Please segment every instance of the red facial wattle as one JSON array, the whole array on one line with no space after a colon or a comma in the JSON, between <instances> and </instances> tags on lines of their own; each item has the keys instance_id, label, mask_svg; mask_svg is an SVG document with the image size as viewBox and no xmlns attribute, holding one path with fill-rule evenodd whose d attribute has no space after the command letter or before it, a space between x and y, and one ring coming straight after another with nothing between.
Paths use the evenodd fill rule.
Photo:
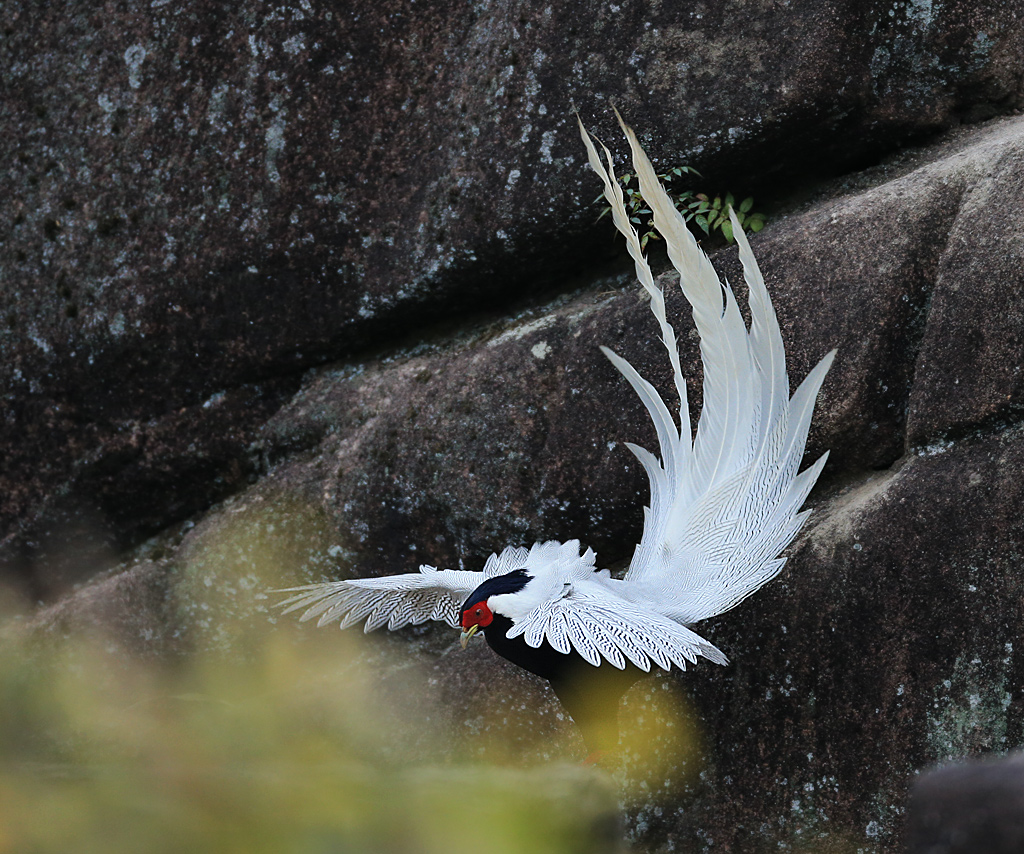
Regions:
<instances>
[{"instance_id":1,"label":"red facial wattle","mask_svg":"<svg viewBox=\"0 0 1024 854\"><path fill-rule=\"evenodd\" d=\"M486 601L480 601L464 611L462 615L462 627L463 631L467 631L474 626L478 626L481 629L485 628L493 621L493 614L486 604Z\"/></svg>"}]
</instances>

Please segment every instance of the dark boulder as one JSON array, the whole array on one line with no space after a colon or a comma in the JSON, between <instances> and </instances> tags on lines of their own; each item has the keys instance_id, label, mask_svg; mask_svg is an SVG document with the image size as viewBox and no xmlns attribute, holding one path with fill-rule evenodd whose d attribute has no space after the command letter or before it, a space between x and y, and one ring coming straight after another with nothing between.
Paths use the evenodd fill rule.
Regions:
<instances>
[{"instance_id":1,"label":"dark boulder","mask_svg":"<svg viewBox=\"0 0 1024 854\"><path fill-rule=\"evenodd\" d=\"M930 771L914 783L908 809L906 848L909 854L967 854L983 851L993 854L1014 854L1024 849L1024 758L1020 754L1000 759L953 765Z\"/></svg>"},{"instance_id":2,"label":"dark boulder","mask_svg":"<svg viewBox=\"0 0 1024 854\"><path fill-rule=\"evenodd\" d=\"M0 169L5 173L0 301L0 448L0 532L3 564L31 577L33 559L49 560L47 542L104 515L116 548L124 548L236 491L252 473L246 448L269 413L299 386L304 369L421 332L435 321L559 285L607 250L606 231L596 228L572 107L613 139L609 101L624 109L663 167L687 163L702 170L708 187L779 195L868 162L906 140L1019 107L1024 37L1018 4L784 4L753 11L744 4L691 7L638 3L486 8L440 2L359 4L340 10L303 3L271 12L257 5L135 3L124 0L102 7L8 2L3 9ZM246 405L211 420L200 409L211 401L241 399ZM54 596L59 586L35 584L35 595ZM124 507L148 507L138 519Z\"/></svg>"}]
</instances>

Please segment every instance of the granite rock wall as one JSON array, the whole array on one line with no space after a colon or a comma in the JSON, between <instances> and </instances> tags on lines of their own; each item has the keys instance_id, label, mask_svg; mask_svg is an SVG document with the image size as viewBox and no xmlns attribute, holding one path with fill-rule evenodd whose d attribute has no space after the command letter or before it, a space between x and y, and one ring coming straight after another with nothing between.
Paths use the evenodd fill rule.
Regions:
<instances>
[{"instance_id":1,"label":"granite rock wall","mask_svg":"<svg viewBox=\"0 0 1024 854\"><path fill-rule=\"evenodd\" d=\"M411 570L420 563L473 568L504 544L579 537L610 568L625 565L639 536L647 484L624 442L654 443L644 411L596 345L609 345L664 390L671 384L652 320L605 221L595 225L597 181L586 172L571 108L614 144L609 102L624 110L658 165L693 164L712 183L755 193L780 212L752 241L778 312L794 382L832 347L839 351L820 398L806 453L832 455L809 504L815 510L778 581L702 629L733 661L638 687L626 706L644 709L676 696L692 738L654 770L629 763L628 827L640 850L742 850L813 845L896 851L908 781L927 764L1024 744L1020 487L1024 450L1022 426L1024 120L1010 115L1020 106L1023 32L1015 5L840 3L588 6L396 4L349 8L302 2L290 7L110 3L104 10L6 5L0 54L11 74L0 101L0 166L5 172L0 300L0 537L0 580L24 598L20 622L61 634L98 627L123 654L166 659L199 648L237 649L246 622L274 619L265 590L278 584ZM459 655L443 628L399 634L411 664L382 676L380 691L421 697L443 735L407 749L450 756L496 734L528 760L578 756L582 746L545 686L478 649ZM676 322L694 419L700 404L700 361L683 302L667 276L669 314ZM713 261L744 297L735 250L721 248Z\"/></svg>"}]
</instances>

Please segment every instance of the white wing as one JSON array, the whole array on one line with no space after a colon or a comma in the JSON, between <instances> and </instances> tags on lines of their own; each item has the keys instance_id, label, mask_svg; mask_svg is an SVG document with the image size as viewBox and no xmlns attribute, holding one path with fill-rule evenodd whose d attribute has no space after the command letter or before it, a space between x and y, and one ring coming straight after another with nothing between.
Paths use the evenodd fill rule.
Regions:
<instances>
[{"instance_id":1,"label":"white wing","mask_svg":"<svg viewBox=\"0 0 1024 854\"><path fill-rule=\"evenodd\" d=\"M286 613L305 608L301 622L319 616L318 627L339 619L341 628L347 628L365 619L364 631L369 632L385 625L391 630L432 620L442 621L454 628L459 627L459 614L465 598L487 578L506 573L523 565L530 551L526 548L508 547L500 555L492 554L485 563L483 571L441 570L423 564L418 573L321 583L275 591L296 594L277 604Z\"/></svg>"},{"instance_id":2,"label":"white wing","mask_svg":"<svg viewBox=\"0 0 1024 854\"><path fill-rule=\"evenodd\" d=\"M748 288L752 324L748 333L731 289L722 283L662 186L636 138L619 117L631 149L642 195L653 211L654 224L663 237L697 327L704 370L703 409L692 441L685 388L674 333L665 316L664 298L641 251L639 239L626 214L608 150L606 169L586 131L580 126L590 163L602 180L616 227L625 237L641 283L651 296L651 307L659 323L681 403L679 426L656 390L624 358L601 348L641 398L656 427L662 459L635 445L628 445L646 470L652 492L643 532L625 579L638 585L667 614L688 624L727 611L779 573L785 560L777 555L794 537L808 516L798 511L823 467L827 454L798 475L814 402L835 351L823 357L790 399L783 344L777 319L759 269L734 214L731 218Z\"/></svg>"},{"instance_id":3,"label":"white wing","mask_svg":"<svg viewBox=\"0 0 1024 854\"><path fill-rule=\"evenodd\" d=\"M628 661L647 672L653 663L667 671L674 665L685 671L687 663L695 663L699 655L722 665L728 660L716 647L686 627L659 613L625 600L598 584L567 585L562 597L548 601L514 624L507 634L510 639L522 635L528 645L537 649L545 640L555 649L564 653L574 650L595 666L600 665L602 658L622 670Z\"/></svg>"}]
</instances>

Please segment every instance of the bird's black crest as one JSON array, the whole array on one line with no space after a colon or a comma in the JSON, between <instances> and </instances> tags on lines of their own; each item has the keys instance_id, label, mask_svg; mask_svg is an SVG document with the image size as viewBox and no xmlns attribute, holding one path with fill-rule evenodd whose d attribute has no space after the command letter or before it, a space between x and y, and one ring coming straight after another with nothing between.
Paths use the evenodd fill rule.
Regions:
<instances>
[{"instance_id":1,"label":"bird's black crest","mask_svg":"<svg viewBox=\"0 0 1024 854\"><path fill-rule=\"evenodd\" d=\"M522 590L533 577L524 569L520 568L499 576L486 580L474 590L464 602L460 614L464 613L469 607L494 595L513 593Z\"/></svg>"}]
</instances>

